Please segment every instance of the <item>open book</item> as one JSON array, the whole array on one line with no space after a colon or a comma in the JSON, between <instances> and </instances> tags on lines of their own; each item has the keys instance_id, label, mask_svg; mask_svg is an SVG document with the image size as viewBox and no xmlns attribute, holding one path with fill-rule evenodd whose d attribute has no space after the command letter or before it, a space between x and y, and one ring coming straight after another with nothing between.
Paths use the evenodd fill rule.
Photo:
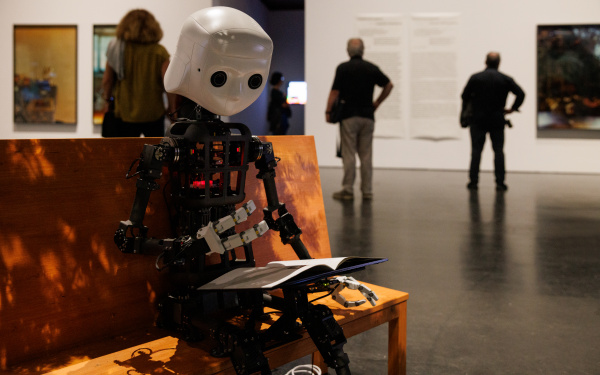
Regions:
<instances>
[{"instance_id":1,"label":"open book","mask_svg":"<svg viewBox=\"0 0 600 375\"><path fill-rule=\"evenodd\" d=\"M200 287L199 290L246 289L272 289L288 285L307 283L335 275L361 269L368 265L384 262L389 259L383 258L359 257L338 257L336 258L310 259L304 260L276 261L268 263L265 267L243 268L237 268Z\"/></svg>"}]
</instances>

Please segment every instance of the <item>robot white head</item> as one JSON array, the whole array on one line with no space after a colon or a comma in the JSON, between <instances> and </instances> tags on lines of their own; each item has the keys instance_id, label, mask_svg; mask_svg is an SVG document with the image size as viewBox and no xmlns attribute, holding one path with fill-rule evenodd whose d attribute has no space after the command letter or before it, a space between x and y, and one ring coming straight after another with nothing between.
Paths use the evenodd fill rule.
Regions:
<instances>
[{"instance_id":1,"label":"robot white head","mask_svg":"<svg viewBox=\"0 0 600 375\"><path fill-rule=\"evenodd\" d=\"M228 116L238 113L246 108L258 98L267 82L273 48L272 40L254 19L242 12L228 7L210 7L196 12L187 18L182 28L175 53L166 72L164 80L165 88L168 92L182 95L192 100L202 107L218 115Z\"/></svg>"}]
</instances>

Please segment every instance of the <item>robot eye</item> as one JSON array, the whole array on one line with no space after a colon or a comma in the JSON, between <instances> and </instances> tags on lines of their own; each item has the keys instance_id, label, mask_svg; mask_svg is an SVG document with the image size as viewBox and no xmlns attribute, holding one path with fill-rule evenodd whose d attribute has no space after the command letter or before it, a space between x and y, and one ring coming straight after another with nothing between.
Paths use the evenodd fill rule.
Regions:
<instances>
[{"instance_id":1,"label":"robot eye","mask_svg":"<svg viewBox=\"0 0 600 375\"><path fill-rule=\"evenodd\" d=\"M210 80L211 84L215 87L221 87L226 83L227 79L227 74L223 71L217 71L212 75Z\"/></svg>"},{"instance_id":2,"label":"robot eye","mask_svg":"<svg viewBox=\"0 0 600 375\"><path fill-rule=\"evenodd\" d=\"M262 82L262 76L259 74L255 74L251 76L248 81L248 85L252 90L257 89L261 86Z\"/></svg>"}]
</instances>

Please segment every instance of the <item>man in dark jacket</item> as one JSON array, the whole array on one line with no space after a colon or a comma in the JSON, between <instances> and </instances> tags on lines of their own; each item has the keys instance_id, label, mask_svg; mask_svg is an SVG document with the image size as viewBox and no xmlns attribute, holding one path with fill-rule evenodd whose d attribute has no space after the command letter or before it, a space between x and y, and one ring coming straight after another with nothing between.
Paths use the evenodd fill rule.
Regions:
<instances>
[{"instance_id":1,"label":"man in dark jacket","mask_svg":"<svg viewBox=\"0 0 600 375\"><path fill-rule=\"evenodd\" d=\"M472 147L470 169L469 173L470 181L467 186L471 190L477 190L481 155L485 142L486 134L489 133L494 153L494 167L497 191L504 191L508 189L505 183L505 162L503 149L504 143L504 128L506 123L504 115L518 110L524 101L525 93L512 78L498 71L501 56L496 52L489 52L486 59L486 69L471 76L462 94L463 108L463 114L469 106L469 115L467 119L461 116L461 125L465 127L470 126L471 143ZM513 93L516 97L511 108L505 109L507 97L509 92Z\"/></svg>"},{"instance_id":2,"label":"man in dark jacket","mask_svg":"<svg viewBox=\"0 0 600 375\"><path fill-rule=\"evenodd\" d=\"M364 47L363 41L358 38L353 38L348 41L347 50L350 60L338 65L332 87L328 98L326 110L326 122L332 122L330 117L333 105L338 97L344 102L341 117L340 127L341 141L341 153L344 171L344 176L342 182L342 190L334 193L333 198L340 200L350 200L354 198L353 192L356 170L356 154L358 154L360 162L362 199L369 200L373 198L372 185L372 147L374 128L374 113L391 92L393 85L388 77L375 65L363 59ZM375 101L373 98L375 85L383 88Z\"/></svg>"}]
</instances>

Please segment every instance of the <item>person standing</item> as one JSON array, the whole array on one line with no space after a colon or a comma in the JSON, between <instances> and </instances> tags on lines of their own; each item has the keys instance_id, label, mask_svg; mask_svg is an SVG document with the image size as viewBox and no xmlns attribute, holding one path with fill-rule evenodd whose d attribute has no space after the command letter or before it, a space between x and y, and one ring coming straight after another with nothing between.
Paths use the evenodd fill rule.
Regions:
<instances>
[{"instance_id":1,"label":"person standing","mask_svg":"<svg viewBox=\"0 0 600 375\"><path fill-rule=\"evenodd\" d=\"M368 200L373 199L372 182L372 145L375 122L374 113L391 92L393 85L389 78L374 64L363 59L364 49L364 42L359 38L348 39L347 50L350 60L338 65L333 83L328 99L326 109L326 121L331 122L330 116L334 103L338 98L344 102L340 121L341 149L344 175L342 182L342 190L334 193L332 198L340 200L354 200L353 188L356 172L356 153L360 160L361 190L363 199ZM383 88L376 100L373 102L374 89L375 85Z\"/></svg>"},{"instance_id":2,"label":"person standing","mask_svg":"<svg viewBox=\"0 0 600 375\"><path fill-rule=\"evenodd\" d=\"M291 109L287 101L286 95L281 89L284 82L284 77L282 73L278 72L273 72L269 81L272 86L270 94L270 100L268 110L267 119L269 123L269 130L275 135L284 135L287 133L289 126L289 117L291 117Z\"/></svg>"},{"instance_id":3,"label":"person standing","mask_svg":"<svg viewBox=\"0 0 600 375\"><path fill-rule=\"evenodd\" d=\"M517 83L510 77L498 71L501 55L497 52L489 52L486 58L486 69L471 76L462 93L462 103L463 113L470 112L470 116L461 116L461 126L470 127L471 147L471 158L469 174L470 180L466 187L471 190L477 190L478 186L481 155L484 145L487 133L489 133L494 153L494 168L497 191L506 191L508 188L505 182L504 133L504 129L506 122L504 115L517 111L524 101L525 93ZM510 91L516 96L511 108L505 109L507 97Z\"/></svg>"},{"instance_id":4,"label":"person standing","mask_svg":"<svg viewBox=\"0 0 600 375\"><path fill-rule=\"evenodd\" d=\"M135 9L127 13L121 20L117 26L116 33L116 39L111 40L107 49L107 63L103 78L103 97L107 103L114 99L114 114L119 124L114 136L127 137L138 137L142 134L147 137L164 137L164 118L166 111L163 96L165 92L163 81L164 75L168 66L170 56L166 49L158 43L162 38L163 32L158 22L151 13L143 9ZM176 96L168 94L169 107L175 107Z\"/></svg>"}]
</instances>

